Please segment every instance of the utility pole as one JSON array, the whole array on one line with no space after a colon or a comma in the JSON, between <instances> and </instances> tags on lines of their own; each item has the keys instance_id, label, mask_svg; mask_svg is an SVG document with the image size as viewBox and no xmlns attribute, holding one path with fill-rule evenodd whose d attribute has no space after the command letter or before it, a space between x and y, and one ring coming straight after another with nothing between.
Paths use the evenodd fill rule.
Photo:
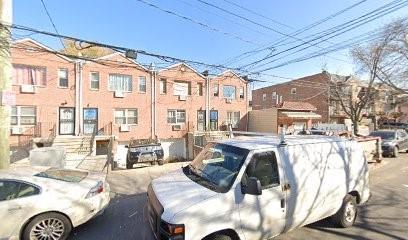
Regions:
<instances>
[{"instance_id":1,"label":"utility pole","mask_svg":"<svg viewBox=\"0 0 408 240\"><path fill-rule=\"evenodd\" d=\"M0 104L0 169L5 169L9 167L10 163L10 149L9 145L10 123L10 118L11 106L13 103L13 95L11 91L12 90L11 77L12 70L11 65L10 46L11 36L11 31L10 26L12 23L12 0L0 0L0 97L1 95Z\"/></svg>"}]
</instances>

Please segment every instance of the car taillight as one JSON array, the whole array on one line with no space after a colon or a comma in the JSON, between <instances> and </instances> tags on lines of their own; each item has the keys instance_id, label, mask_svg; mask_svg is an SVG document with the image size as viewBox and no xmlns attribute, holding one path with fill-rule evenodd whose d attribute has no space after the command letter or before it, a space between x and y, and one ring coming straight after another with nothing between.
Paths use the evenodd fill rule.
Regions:
<instances>
[{"instance_id":1,"label":"car taillight","mask_svg":"<svg viewBox=\"0 0 408 240\"><path fill-rule=\"evenodd\" d=\"M104 185L102 181L99 181L95 186L91 188L91 189L88 193L86 197L87 198L93 197L94 196L98 194L103 192L104 190Z\"/></svg>"}]
</instances>

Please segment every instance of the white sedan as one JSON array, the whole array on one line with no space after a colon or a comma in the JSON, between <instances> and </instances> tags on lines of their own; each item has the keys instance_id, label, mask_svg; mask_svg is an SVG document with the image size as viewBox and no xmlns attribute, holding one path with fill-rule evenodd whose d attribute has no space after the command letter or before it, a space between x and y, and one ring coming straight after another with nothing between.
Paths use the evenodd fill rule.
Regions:
<instances>
[{"instance_id":1,"label":"white sedan","mask_svg":"<svg viewBox=\"0 0 408 240\"><path fill-rule=\"evenodd\" d=\"M72 228L84 223L93 217L103 212L109 203L110 199L109 194L110 189L103 174L93 173L85 171L52 168L36 167L26 167L4 170L0 170L0 239L46 240L58 240L67 238Z\"/></svg>"}]
</instances>

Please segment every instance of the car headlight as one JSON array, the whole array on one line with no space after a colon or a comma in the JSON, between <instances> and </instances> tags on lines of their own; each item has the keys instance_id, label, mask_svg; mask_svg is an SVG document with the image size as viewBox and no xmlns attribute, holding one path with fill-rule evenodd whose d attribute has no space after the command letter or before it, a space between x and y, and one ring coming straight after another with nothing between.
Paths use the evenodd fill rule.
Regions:
<instances>
[{"instance_id":1,"label":"car headlight","mask_svg":"<svg viewBox=\"0 0 408 240\"><path fill-rule=\"evenodd\" d=\"M168 240L184 240L185 231L185 227L184 224L174 224L168 223L162 220L161 219L160 226L161 230L164 232Z\"/></svg>"}]
</instances>

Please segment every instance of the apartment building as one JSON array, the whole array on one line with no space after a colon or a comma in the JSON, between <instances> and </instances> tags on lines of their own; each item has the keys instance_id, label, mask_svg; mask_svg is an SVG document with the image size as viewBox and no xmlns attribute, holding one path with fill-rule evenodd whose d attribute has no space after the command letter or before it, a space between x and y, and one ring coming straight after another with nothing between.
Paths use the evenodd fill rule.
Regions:
<instances>
[{"instance_id":1,"label":"apartment building","mask_svg":"<svg viewBox=\"0 0 408 240\"><path fill-rule=\"evenodd\" d=\"M316 108L315 112L321 116L321 119L315 120L314 121L328 122L330 118L329 113L330 104L329 97L329 84L331 76L328 72L324 71L323 72L309 76L270 86L254 90L252 93L252 108L255 110L266 109L274 107L279 107L284 101L295 102L308 102Z\"/></svg>"},{"instance_id":2,"label":"apartment building","mask_svg":"<svg viewBox=\"0 0 408 240\"><path fill-rule=\"evenodd\" d=\"M72 59L56 54L55 51L32 39L23 39L13 43L11 52L13 68L13 91L16 96L16 106L12 108L10 145L15 146L27 145L35 137L42 138L64 136L104 135L115 136L118 152L125 153L125 146L131 139L158 139L163 143L166 156L187 157L187 133L197 131L216 131L224 129L229 122L236 130L246 130L247 104L247 82L236 74L229 71L214 77L205 76L187 64L181 63L156 71L145 67L121 53L116 52L91 61Z\"/></svg>"}]
</instances>

